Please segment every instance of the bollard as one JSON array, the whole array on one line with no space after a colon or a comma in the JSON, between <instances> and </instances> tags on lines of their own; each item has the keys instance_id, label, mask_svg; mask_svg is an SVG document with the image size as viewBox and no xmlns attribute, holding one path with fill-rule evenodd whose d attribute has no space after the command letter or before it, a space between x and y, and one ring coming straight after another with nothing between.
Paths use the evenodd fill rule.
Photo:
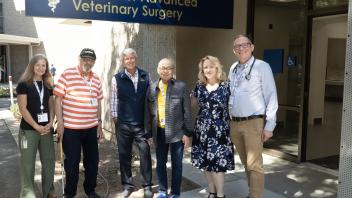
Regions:
<instances>
[{"instance_id":1,"label":"bollard","mask_svg":"<svg viewBox=\"0 0 352 198\"><path fill-rule=\"evenodd\" d=\"M9 75L8 78L10 92L10 96L11 106L13 106L14 105L13 92L12 77L13 76Z\"/></svg>"}]
</instances>

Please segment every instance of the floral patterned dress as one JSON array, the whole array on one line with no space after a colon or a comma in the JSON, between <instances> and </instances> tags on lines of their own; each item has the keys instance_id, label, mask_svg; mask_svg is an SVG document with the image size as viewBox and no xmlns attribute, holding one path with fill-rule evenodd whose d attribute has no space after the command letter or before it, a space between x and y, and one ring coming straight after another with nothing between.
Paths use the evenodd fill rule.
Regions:
<instances>
[{"instance_id":1,"label":"floral patterned dress","mask_svg":"<svg viewBox=\"0 0 352 198\"><path fill-rule=\"evenodd\" d=\"M197 100L200 109L197 117L193 139L191 156L192 160L192 165L202 170L213 172L224 172L234 169L234 153L233 144L230 137L229 115L228 110L228 104L230 93L229 83L226 81L220 83L218 88L216 90L209 92L203 84L198 83L190 95L194 96Z\"/></svg>"}]
</instances>

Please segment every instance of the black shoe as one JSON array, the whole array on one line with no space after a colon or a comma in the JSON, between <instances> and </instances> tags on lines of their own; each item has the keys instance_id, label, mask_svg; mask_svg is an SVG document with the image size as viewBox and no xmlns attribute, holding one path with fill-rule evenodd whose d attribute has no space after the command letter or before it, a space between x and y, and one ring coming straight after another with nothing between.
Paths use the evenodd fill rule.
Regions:
<instances>
[{"instance_id":1,"label":"black shoe","mask_svg":"<svg viewBox=\"0 0 352 198\"><path fill-rule=\"evenodd\" d=\"M151 190L151 187L145 187L144 190L144 198L152 198L153 196L153 194Z\"/></svg>"},{"instance_id":2,"label":"black shoe","mask_svg":"<svg viewBox=\"0 0 352 198\"><path fill-rule=\"evenodd\" d=\"M133 189L124 189L124 191L119 194L119 198L128 198L130 195L131 193L132 195Z\"/></svg>"},{"instance_id":3,"label":"black shoe","mask_svg":"<svg viewBox=\"0 0 352 198\"><path fill-rule=\"evenodd\" d=\"M100 198L100 197L97 193L93 192L95 193L91 193L87 195L87 198Z\"/></svg>"},{"instance_id":4,"label":"black shoe","mask_svg":"<svg viewBox=\"0 0 352 198\"><path fill-rule=\"evenodd\" d=\"M217 196L217 194L215 193L209 192L208 197L209 198L216 198Z\"/></svg>"}]
</instances>

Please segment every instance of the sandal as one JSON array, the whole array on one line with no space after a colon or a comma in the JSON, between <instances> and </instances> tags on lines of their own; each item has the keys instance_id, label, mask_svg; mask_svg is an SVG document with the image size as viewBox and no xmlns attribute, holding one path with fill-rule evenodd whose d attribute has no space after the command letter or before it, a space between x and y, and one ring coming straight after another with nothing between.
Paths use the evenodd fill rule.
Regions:
<instances>
[{"instance_id":1,"label":"sandal","mask_svg":"<svg viewBox=\"0 0 352 198\"><path fill-rule=\"evenodd\" d=\"M209 192L208 198L217 198L217 194L215 193Z\"/></svg>"},{"instance_id":2,"label":"sandal","mask_svg":"<svg viewBox=\"0 0 352 198\"><path fill-rule=\"evenodd\" d=\"M221 197L217 196L216 198L225 198L226 196L225 195Z\"/></svg>"}]
</instances>

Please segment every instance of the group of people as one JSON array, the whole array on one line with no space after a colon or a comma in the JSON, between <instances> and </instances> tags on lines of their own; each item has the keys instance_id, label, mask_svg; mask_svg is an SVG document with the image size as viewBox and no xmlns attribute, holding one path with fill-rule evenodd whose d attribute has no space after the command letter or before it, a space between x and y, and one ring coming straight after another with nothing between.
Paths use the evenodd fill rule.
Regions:
<instances>
[{"instance_id":1,"label":"group of people","mask_svg":"<svg viewBox=\"0 0 352 198\"><path fill-rule=\"evenodd\" d=\"M253 57L254 44L246 35L238 35L233 39L234 46L233 51L238 60L231 67L227 77L218 58L208 55L200 60L199 65L198 81L192 91L188 90L186 83L174 78L175 62L170 58L162 58L157 65L158 80L152 81L148 72L137 66L137 52L131 48L124 49L121 55L123 70L114 75L111 81L110 104L111 116L115 124L121 180L123 190L118 196L127 198L136 188L133 182L131 169L133 142L137 146L140 158L140 176L145 198L152 198L152 171L151 148L155 147L156 157L156 171L158 179L158 187L157 198L180 198L182 175L182 164L184 148L191 146L191 155L192 165L203 171L208 182L208 198L224 198L224 177L226 172L234 169L234 144L245 168L249 189L248 198L261 198L264 190L264 176L262 154L264 142L272 137L276 122L276 113L278 106L275 82L269 64ZM101 112L102 89L99 77L92 71L96 58L94 50L86 48L80 53L78 66L66 69L62 74L54 88L48 69L48 59L42 55L36 55L32 58L20 80L17 89L19 109L22 115L19 137L21 156L21 197L35 197L34 188L35 153L39 150L42 167L42 189L43 197L56 197L53 185L54 169L54 148L51 129L56 114L58 136L60 137L65 156L64 165L66 176L64 193L66 198L75 197L79 174L79 165L82 149L85 179L83 184L86 195L90 198L100 197L95 191L99 158L98 141L103 138ZM169 192L167 165L169 149L171 157L171 187ZM191 116L192 107L199 108L194 127Z\"/></svg>"}]
</instances>

